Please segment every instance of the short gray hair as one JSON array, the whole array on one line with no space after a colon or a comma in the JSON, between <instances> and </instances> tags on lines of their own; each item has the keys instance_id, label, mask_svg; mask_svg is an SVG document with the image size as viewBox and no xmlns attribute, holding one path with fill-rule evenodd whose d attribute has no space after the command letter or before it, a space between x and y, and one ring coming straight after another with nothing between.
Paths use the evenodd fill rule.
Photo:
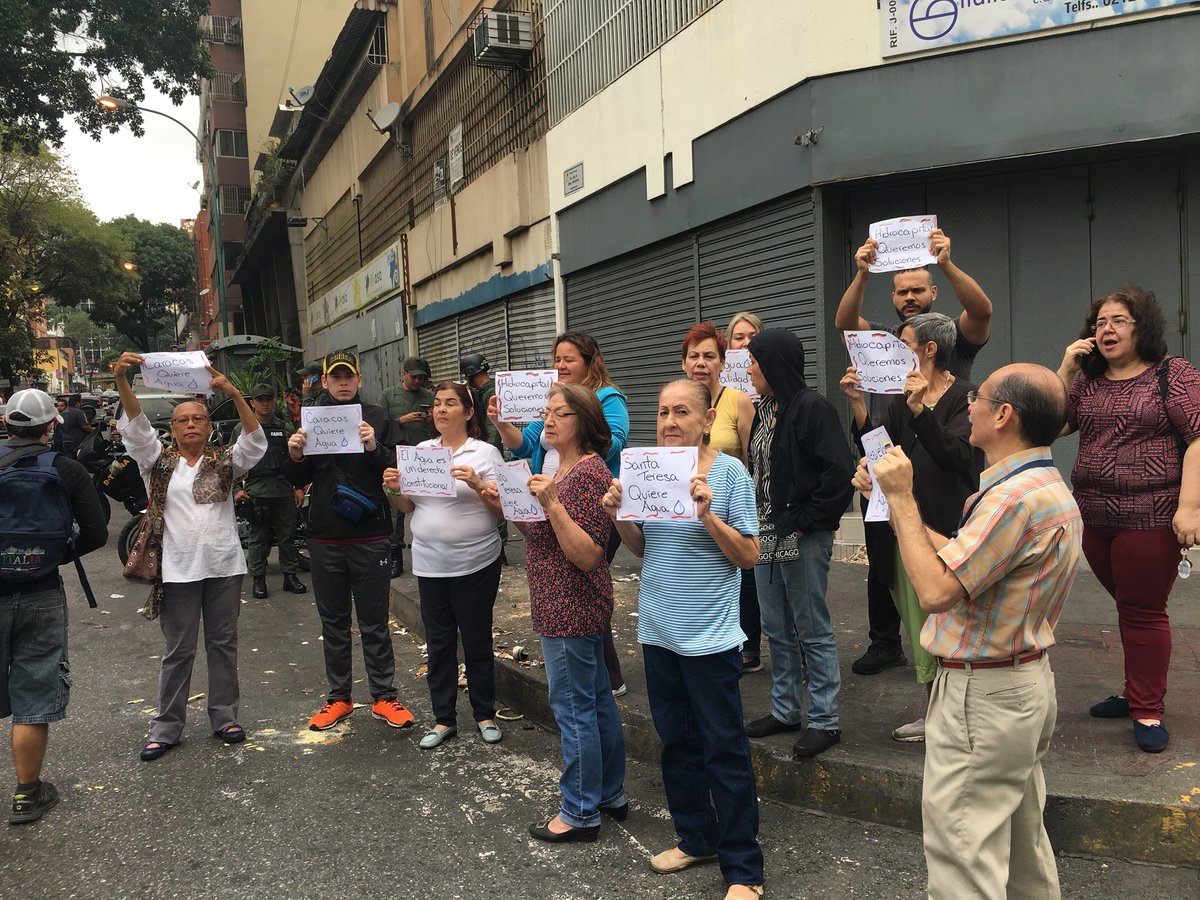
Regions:
<instances>
[{"instance_id":1,"label":"short gray hair","mask_svg":"<svg viewBox=\"0 0 1200 900\"><path fill-rule=\"evenodd\" d=\"M957 339L957 328L953 319L941 313L935 312L925 312L912 317L903 322L900 330L912 327L917 343L922 344L932 341L936 343L938 348L934 360L935 369L946 370Z\"/></svg>"}]
</instances>

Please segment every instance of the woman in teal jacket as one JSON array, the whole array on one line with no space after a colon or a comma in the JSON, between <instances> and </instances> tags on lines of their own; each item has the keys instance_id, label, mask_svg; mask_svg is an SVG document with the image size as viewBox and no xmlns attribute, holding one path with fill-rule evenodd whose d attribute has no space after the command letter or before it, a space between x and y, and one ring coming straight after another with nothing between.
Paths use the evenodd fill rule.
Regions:
<instances>
[{"instance_id":1,"label":"woman in teal jacket","mask_svg":"<svg viewBox=\"0 0 1200 900\"><path fill-rule=\"evenodd\" d=\"M629 427L629 418L626 397L611 380L604 359L596 342L588 333L569 332L556 337L552 354L553 362L561 383L577 384L595 391L612 435L612 442L605 456L606 465L615 478L619 473L621 451L626 445ZM558 470L558 453L542 439L543 421L537 420L530 423L522 430L509 423L500 421L496 398L489 400L488 416L496 425L503 442L515 458L529 458L533 474L552 475ZM610 631L605 640L605 657L615 697L624 695L626 688ZM621 543L615 529L606 554L610 563Z\"/></svg>"}]
</instances>

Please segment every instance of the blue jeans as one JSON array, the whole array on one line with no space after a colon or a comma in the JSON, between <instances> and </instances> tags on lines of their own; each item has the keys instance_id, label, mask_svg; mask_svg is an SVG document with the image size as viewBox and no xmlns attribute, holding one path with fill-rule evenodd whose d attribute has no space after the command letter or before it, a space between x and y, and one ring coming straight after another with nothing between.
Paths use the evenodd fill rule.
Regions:
<instances>
[{"instance_id":1,"label":"blue jeans","mask_svg":"<svg viewBox=\"0 0 1200 900\"><path fill-rule=\"evenodd\" d=\"M599 825L599 808L620 807L628 800L623 788L625 769L625 748L622 728L604 660L602 635L559 638L542 636L540 640L549 687L549 700L560 733L564 768L560 781L562 797L560 820L573 827L584 828Z\"/></svg>"},{"instance_id":2,"label":"blue jeans","mask_svg":"<svg viewBox=\"0 0 1200 900\"><path fill-rule=\"evenodd\" d=\"M60 578L58 588L21 592L17 584L6 584L0 596L0 718L12 717L14 725L44 724L59 721L65 717L71 686L71 676L67 650L68 619L65 594Z\"/></svg>"},{"instance_id":3,"label":"blue jeans","mask_svg":"<svg viewBox=\"0 0 1200 900\"><path fill-rule=\"evenodd\" d=\"M833 532L823 531L807 535L798 542L799 558L780 563L759 564L756 569L763 630L768 639L772 669L772 715L787 724L799 724L803 717L803 699L806 672L809 697L808 727L823 730L838 729L837 700L841 682L837 647L826 600L827 582L833 542Z\"/></svg>"},{"instance_id":4,"label":"blue jeans","mask_svg":"<svg viewBox=\"0 0 1200 900\"><path fill-rule=\"evenodd\" d=\"M662 745L662 773L667 802L684 853L695 856L717 855L722 874L728 884L763 884L763 855L757 840L758 817L756 784L744 725L739 683L742 667L740 650L736 648L711 655L683 656L655 645L642 645L650 707Z\"/></svg>"}]
</instances>

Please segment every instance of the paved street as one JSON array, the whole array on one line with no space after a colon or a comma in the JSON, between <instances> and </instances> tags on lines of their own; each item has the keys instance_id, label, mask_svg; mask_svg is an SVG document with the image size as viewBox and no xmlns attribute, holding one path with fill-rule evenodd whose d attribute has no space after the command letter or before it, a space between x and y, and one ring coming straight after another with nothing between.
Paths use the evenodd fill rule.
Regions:
<instances>
[{"instance_id":1,"label":"paved street","mask_svg":"<svg viewBox=\"0 0 1200 900\"><path fill-rule=\"evenodd\" d=\"M2 898L328 898L355 897L443 898L695 898L724 896L719 871L711 865L675 876L657 876L647 866L648 855L673 843L657 771L632 763L627 783L634 809L624 826L606 820L599 843L552 848L527 837L526 825L555 811L558 748L556 734L508 722L504 742L492 749L466 730L438 752L419 751L415 743L431 720L418 643L408 634L396 635L401 695L418 716L417 728L393 732L360 710L341 728L322 734L307 731L306 718L319 706L325 689L317 620L310 598L279 592L280 574L272 564L270 599L245 603L241 623L242 720L252 739L239 747L223 747L208 731L203 698L191 703L185 742L157 762L143 764L137 756L154 703L160 636L157 626L135 615L145 589L122 581L111 545L86 560L102 610L87 610L72 571L65 575L72 601L73 698L67 722L53 728L45 775L63 792L63 803L35 826L0 828ZM770 896L805 898L918 898L925 878L918 835L763 802L761 827ZM1108 900L1115 896L1200 896L1200 872L1066 857L1060 863L1065 898ZM206 690L201 653L191 694ZM464 698L459 706L464 725L470 714Z\"/></svg>"}]
</instances>

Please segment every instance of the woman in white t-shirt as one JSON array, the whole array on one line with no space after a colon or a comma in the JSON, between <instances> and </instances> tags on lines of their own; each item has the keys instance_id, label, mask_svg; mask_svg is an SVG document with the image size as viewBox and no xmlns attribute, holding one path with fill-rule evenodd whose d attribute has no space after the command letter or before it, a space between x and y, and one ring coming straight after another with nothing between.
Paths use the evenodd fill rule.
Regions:
<instances>
[{"instance_id":1,"label":"woman in white t-shirt","mask_svg":"<svg viewBox=\"0 0 1200 900\"><path fill-rule=\"evenodd\" d=\"M419 444L418 448L450 448L456 491L452 497L404 495L398 470L390 467L384 473L384 488L396 510L411 516L412 572L417 576L428 657L427 678L436 724L418 743L422 749L433 749L456 734L456 702L458 690L457 642L461 634L471 706L479 733L485 743L498 743L503 735L495 721L495 685L492 634L493 608L501 574L501 541L495 524L502 514L497 495L485 492L485 485L495 482L497 466L503 461L497 448L480 439L482 418L473 390L463 384L445 380L436 386L431 416L439 437Z\"/></svg>"}]
</instances>

